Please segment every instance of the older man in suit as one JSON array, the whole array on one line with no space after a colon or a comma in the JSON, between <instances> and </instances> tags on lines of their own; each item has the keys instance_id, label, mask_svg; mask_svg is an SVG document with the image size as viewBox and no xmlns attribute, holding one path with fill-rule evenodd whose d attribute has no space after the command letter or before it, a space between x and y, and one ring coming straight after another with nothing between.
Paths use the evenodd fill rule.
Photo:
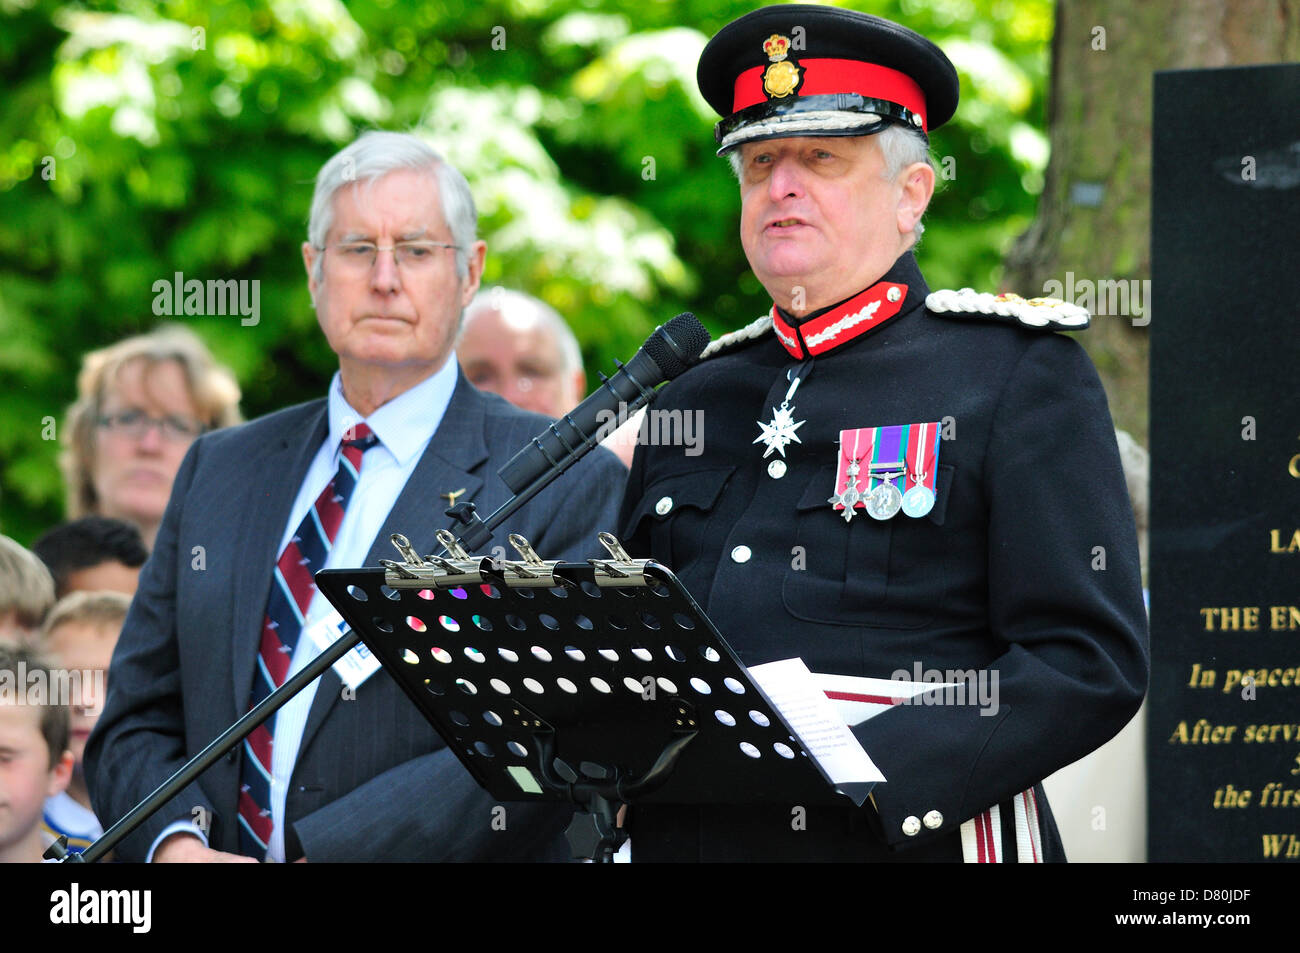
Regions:
<instances>
[{"instance_id":1,"label":"older man in suit","mask_svg":"<svg viewBox=\"0 0 1300 953\"><path fill-rule=\"evenodd\" d=\"M109 700L86 752L96 812L108 821L118 818L217 734L318 654L316 634L329 625L333 610L310 581L317 568L375 563L392 552L390 534L403 532L421 552L433 551L447 501L471 500L488 513L511 496L494 471L547 422L473 389L459 373L452 349L461 313L479 286L485 255L469 190L461 175L415 136L370 132L332 158L318 176L303 256L318 321L340 364L325 398L199 438L181 466L155 548L114 658ZM376 672L352 692L330 671L281 709L232 756L218 763L122 844L120 858L158 860L432 860L556 858L559 811L511 809L505 831L493 824L493 806L385 672ZM612 455L597 450L525 507L500 531L524 534L547 558L579 558L592 548L597 531L613 528L624 477Z\"/></svg>"}]
</instances>

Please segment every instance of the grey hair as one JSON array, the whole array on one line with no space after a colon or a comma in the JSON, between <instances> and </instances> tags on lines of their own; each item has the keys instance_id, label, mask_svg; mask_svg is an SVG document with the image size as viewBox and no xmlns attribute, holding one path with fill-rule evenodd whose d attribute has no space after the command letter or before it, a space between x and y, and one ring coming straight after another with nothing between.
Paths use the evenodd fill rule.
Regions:
<instances>
[{"instance_id":1,"label":"grey hair","mask_svg":"<svg viewBox=\"0 0 1300 953\"><path fill-rule=\"evenodd\" d=\"M462 336L477 316L489 312L535 319L552 334L561 352L565 373L583 369L581 350L576 337L564 318L553 308L544 301L522 292L496 286L479 292L465 310L460 331Z\"/></svg>"},{"instance_id":2,"label":"grey hair","mask_svg":"<svg viewBox=\"0 0 1300 953\"><path fill-rule=\"evenodd\" d=\"M924 163L934 169L934 163L927 140L919 132L900 124L890 122L879 132L873 135L881 151L885 166L882 177L888 180L896 179L904 169L915 163ZM726 155L734 174L739 180L742 170L740 149L734 149ZM925 227L919 219L913 231L916 242L920 239Z\"/></svg>"},{"instance_id":3,"label":"grey hair","mask_svg":"<svg viewBox=\"0 0 1300 953\"><path fill-rule=\"evenodd\" d=\"M881 150L885 165L884 178L888 180L897 179L904 169L915 163L924 163L934 170L934 164L927 139L916 130L896 123L890 123L876 135L876 140ZM923 221L919 218L913 229L913 244L919 242L924 230Z\"/></svg>"},{"instance_id":4,"label":"grey hair","mask_svg":"<svg viewBox=\"0 0 1300 953\"><path fill-rule=\"evenodd\" d=\"M458 276L467 277L469 248L477 239L477 212L468 184L463 175L425 142L413 134L373 130L365 133L326 162L317 175L308 224L308 241L315 249L322 250L334 218L333 199L339 190L352 183L372 184L390 173L407 169L429 173L436 185L444 218L456 246L455 259ZM323 256L317 254L313 267L313 278L320 281Z\"/></svg>"}]
</instances>

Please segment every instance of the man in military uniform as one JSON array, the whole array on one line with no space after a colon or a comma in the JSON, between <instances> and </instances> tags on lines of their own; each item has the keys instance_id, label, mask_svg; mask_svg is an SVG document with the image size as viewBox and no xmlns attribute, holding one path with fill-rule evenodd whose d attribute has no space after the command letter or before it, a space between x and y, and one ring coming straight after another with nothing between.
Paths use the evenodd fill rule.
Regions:
<instances>
[{"instance_id":1,"label":"man in military uniform","mask_svg":"<svg viewBox=\"0 0 1300 953\"><path fill-rule=\"evenodd\" d=\"M659 410L707 408L703 453L690 457L667 447L639 447L621 517L628 551L670 565L747 665L800 655L813 672L886 678L899 671L975 672L994 690L993 703L901 704L853 729L886 778L862 808L808 806L804 824L792 824L791 805L636 806L629 824L637 860L1060 860L1064 855L1039 780L1108 740L1133 716L1145 692L1148 664L1136 541L1111 420L1096 372L1079 345L1055 330L1086 325L1087 313L1060 302L928 290L912 253L934 185L927 134L955 113L959 81L949 59L926 39L887 20L831 8L782 4L729 23L705 48L697 72L702 93L719 114L718 149L737 165L742 201L741 238L752 269L775 303L769 315L711 345L706 359L659 394Z\"/></svg>"}]
</instances>

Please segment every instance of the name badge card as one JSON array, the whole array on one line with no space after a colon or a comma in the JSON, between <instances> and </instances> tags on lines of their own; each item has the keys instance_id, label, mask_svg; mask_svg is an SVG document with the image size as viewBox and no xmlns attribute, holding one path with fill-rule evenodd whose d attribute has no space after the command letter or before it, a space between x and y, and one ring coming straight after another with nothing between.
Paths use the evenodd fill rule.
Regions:
<instances>
[{"instance_id":1,"label":"name badge card","mask_svg":"<svg viewBox=\"0 0 1300 953\"><path fill-rule=\"evenodd\" d=\"M381 667L380 663L370 652L365 643L360 643L333 665L332 669L349 688L354 691ZM328 615L305 628L304 632L321 652L326 650L349 630L349 626L338 612L332 609Z\"/></svg>"}]
</instances>

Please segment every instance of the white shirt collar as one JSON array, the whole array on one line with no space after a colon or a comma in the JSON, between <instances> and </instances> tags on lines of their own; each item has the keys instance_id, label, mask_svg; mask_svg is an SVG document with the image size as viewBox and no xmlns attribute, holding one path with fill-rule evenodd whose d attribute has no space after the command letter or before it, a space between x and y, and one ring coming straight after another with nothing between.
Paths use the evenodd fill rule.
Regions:
<instances>
[{"instance_id":1,"label":"white shirt collar","mask_svg":"<svg viewBox=\"0 0 1300 953\"><path fill-rule=\"evenodd\" d=\"M335 372L329 389L328 406L329 424L328 445L337 451L345 431L359 422L366 422L385 448L391 453L399 465L404 465L426 446L439 425L450 401L458 379L458 362L453 350L441 369L408 390L379 407L367 418L363 418L348 402L343 395L340 372Z\"/></svg>"}]
</instances>

